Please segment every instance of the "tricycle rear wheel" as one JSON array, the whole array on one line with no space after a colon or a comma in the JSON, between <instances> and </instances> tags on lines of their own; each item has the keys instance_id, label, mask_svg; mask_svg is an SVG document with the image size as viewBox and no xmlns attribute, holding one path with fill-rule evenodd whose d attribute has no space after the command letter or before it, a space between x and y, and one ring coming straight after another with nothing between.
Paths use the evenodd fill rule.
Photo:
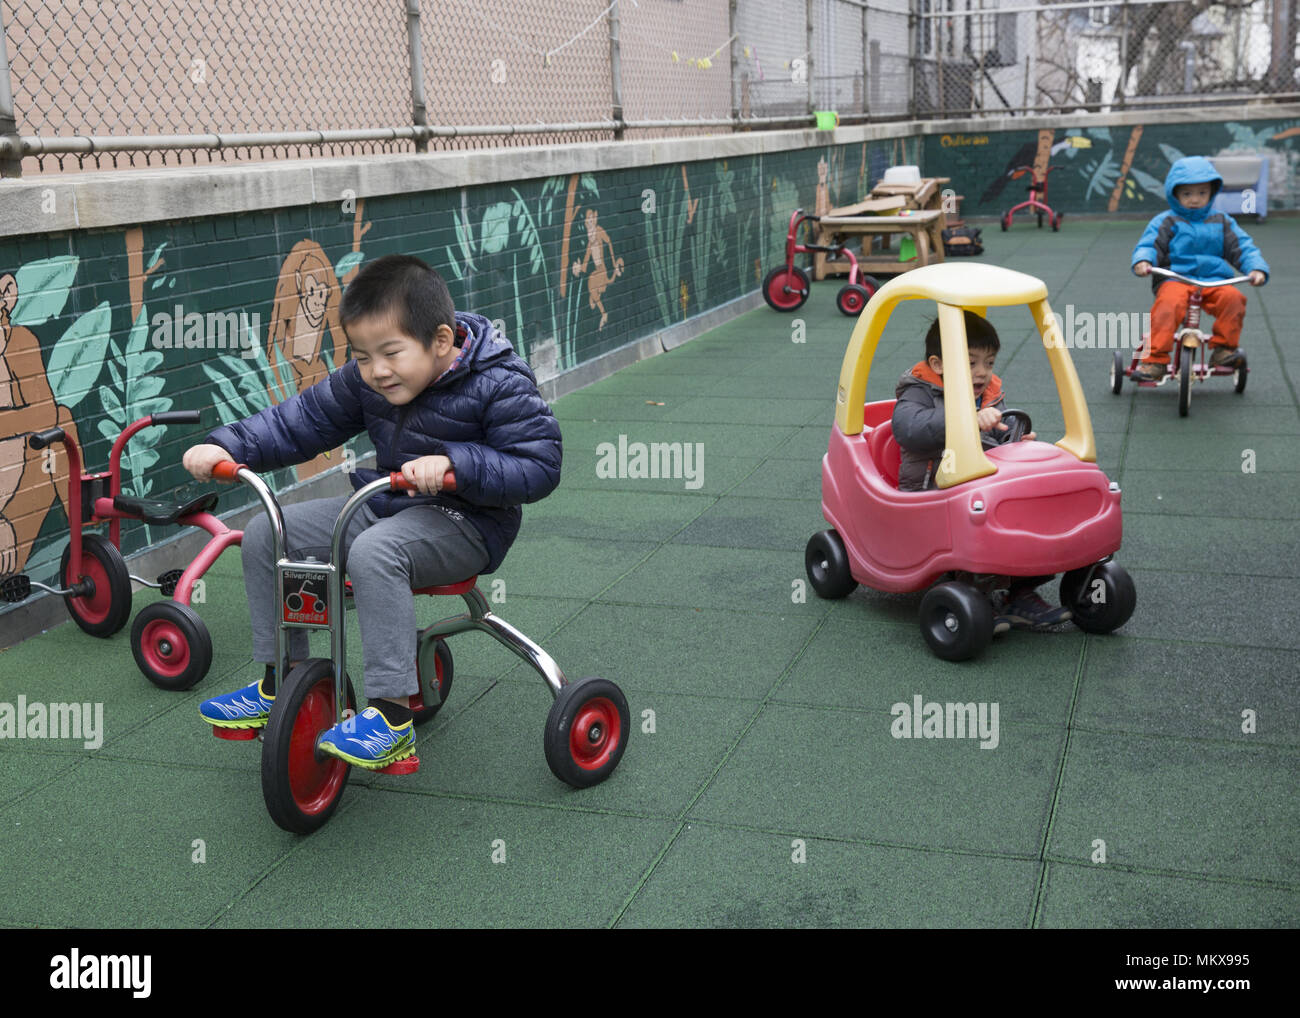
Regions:
<instances>
[{"instance_id":1,"label":"tricycle rear wheel","mask_svg":"<svg viewBox=\"0 0 1300 1018\"><path fill-rule=\"evenodd\" d=\"M1113 394L1120 394L1125 376L1125 368L1122 356L1119 352L1114 352L1113 357L1110 374L1111 388Z\"/></svg>"},{"instance_id":2,"label":"tricycle rear wheel","mask_svg":"<svg viewBox=\"0 0 1300 1018\"><path fill-rule=\"evenodd\" d=\"M413 720L416 725L420 725L432 719L440 710L451 690L454 671L454 664L452 654L445 640L436 639L421 643L417 651L417 664L420 682L420 693L424 706L414 711Z\"/></svg>"},{"instance_id":3,"label":"tricycle rear wheel","mask_svg":"<svg viewBox=\"0 0 1300 1018\"><path fill-rule=\"evenodd\" d=\"M922 634L933 653L944 660L959 661L975 657L985 649L992 639L994 622L992 607L987 596L971 585L959 582L944 582L930 589L922 600L920 608L920 625Z\"/></svg>"},{"instance_id":4,"label":"tricycle rear wheel","mask_svg":"<svg viewBox=\"0 0 1300 1018\"><path fill-rule=\"evenodd\" d=\"M264 734L262 758L262 788L267 809L276 825L292 833L309 834L323 826L336 810L349 776L350 766L344 760L316 752L317 738L336 723L333 665L329 659L313 658L302 662L281 682ZM349 677L345 680L349 708L355 711L355 694Z\"/></svg>"}]
</instances>

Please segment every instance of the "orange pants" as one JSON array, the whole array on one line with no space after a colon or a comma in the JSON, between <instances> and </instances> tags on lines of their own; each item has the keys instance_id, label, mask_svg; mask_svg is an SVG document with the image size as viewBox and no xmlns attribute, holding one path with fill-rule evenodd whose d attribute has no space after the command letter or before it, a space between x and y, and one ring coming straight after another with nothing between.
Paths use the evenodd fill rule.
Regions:
<instances>
[{"instance_id":1,"label":"orange pants","mask_svg":"<svg viewBox=\"0 0 1300 1018\"><path fill-rule=\"evenodd\" d=\"M1190 293L1196 288L1175 280L1166 280L1158 289L1151 313L1150 348L1143 361L1168 364L1176 331L1181 327L1188 305ZM1203 288L1202 314L1208 313L1215 317L1211 345L1237 348L1246 307L1246 297L1232 285Z\"/></svg>"}]
</instances>

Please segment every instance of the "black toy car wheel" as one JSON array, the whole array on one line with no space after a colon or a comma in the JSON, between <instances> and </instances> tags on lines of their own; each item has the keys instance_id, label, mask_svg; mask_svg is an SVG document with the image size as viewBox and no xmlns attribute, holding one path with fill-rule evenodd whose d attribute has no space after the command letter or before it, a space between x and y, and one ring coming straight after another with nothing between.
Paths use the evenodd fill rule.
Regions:
<instances>
[{"instance_id":1,"label":"black toy car wheel","mask_svg":"<svg viewBox=\"0 0 1300 1018\"><path fill-rule=\"evenodd\" d=\"M1090 633L1103 634L1111 632L1123 625L1132 615L1136 605L1135 587L1129 573L1113 561L1107 561L1092 567L1085 567L1067 572L1062 578L1060 586L1060 604L1072 611L1072 620L1078 628Z\"/></svg>"},{"instance_id":2,"label":"black toy car wheel","mask_svg":"<svg viewBox=\"0 0 1300 1018\"><path fill-rule=\"evenodd\" d=\"M805 566L810 583L819 597L826 599L840 599L851 593L858 585L851 575L847 553L842 540L835 530L826 530L813 535L806 546L805 557Z\"/></svg>"},{"instance_id":3,"label":"black toy car wheel","mask_svg":"<svg viewBox=\"0 0 1300 1018\"><path fill-rule=\"evenodd\" d=\"M1113 356L1110 372L1111 393L1118 394L1121 392L1125 375L1125 371L1124 362L1122 356L1119 352L1115 352Z\"/></svg>"},{"instance_id":4,"label":"black toy car wheel","mask_svg":"<svg viewBox=\"0 0 1300 1018\"><path fill-rule=\"evenodd\" d=\"M1238 361L1233 373L1234 392L1238 394L1243 393L1246 387L1248 375L1248 371L1246 358L1244 354L1239 354Z\"/></svg>"},{"instance_id":5,"label":"black toy car wheel","mask_svg":"<svg viewBox=\"0 0 1300 1018\"><path fill-rule=\"evenodd\" d=\"M925 594L920 607L920 625L923 637L935 655L945 660L960 661L975 657L987 647L992 638L994 619L991 605L987 597L974 587L961 582L947 582L936 585Z\"/></svg>"},{"instance_id":6,"label":"black toy car wheel","mask_svg":"<svg viewBox=\"0 0 1300 1018\"><path fill-rule=\"evenodd\" d=\"M1179 415L1183 417L1188 416L1190 404L1195 355L1193 350L1183 349L1179 370L1179 396L1178 407Z\"/></svg>"}]
</instances>

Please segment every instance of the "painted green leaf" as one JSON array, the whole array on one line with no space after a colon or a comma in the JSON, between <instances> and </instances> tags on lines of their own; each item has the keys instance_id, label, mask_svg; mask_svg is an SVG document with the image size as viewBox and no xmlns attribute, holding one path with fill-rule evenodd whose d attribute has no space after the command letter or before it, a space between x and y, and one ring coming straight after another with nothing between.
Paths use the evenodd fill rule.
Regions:
<instances>
[{"instance_id":1,"label":"painted green leaf","mask_svg":"<svg viewBox=\"0 0 1300 1018\"><path fill-rule=\"evenodd\" d=\"M276 365L281 383L277 388L280 396L279 402L283 402L295 395L295 377L288 362L282 353L279 344L272 344L276 361Z\"/></svg>"},{"instance_id":2,"label":"painted green leaf","mask_svg":"<svg viewBox=\"0 0 1300 1018\"><path fill-rule=\"evenodd\" d=\"M146 271L153 268L156 265L160 258L163 250L167 245L167 240L158 245L153 253L149 262L146 267Z\"/></svg>"},{"instance_id":3,"label":"painted green leaf","mask_svg":"<svg viewBox=\"0 0 1300 1018\"><path fill-rule=\"evenodd\" d=\"M111 443L116 440L122 427L115 425L110 419L100 419L97 425L98 429L103 437Z\"/></svg>"},{"instance_id":4,"label":"painted green leaf","mask_svg":"<svg viewBox=\"0 0 1300 1018\"><path fill-rule=\"evenodd\" d=\"M115 363L110 358L107 363L114 388L120 390L124 388L124 386L121 374Z\"/></svg>"},{"instance_id":5,"label":"painted green leaf","mask_svg":"<svg viewBox=\"0 0 1300 1018\"><path fill-rule=\"evenodd\" d=\"M100 386L99 391L100 400L106 414L117 422L120 428L126 423L126 412L119 398L112 390L105 386Z\"/></svg>"},{"instance_id":6,"label":"painted green leaf","mask_svg":"<svg viewBox=\"0 0 1300 1018\"><path fill-rule=\"evenodd\" d=\"M164 379L156 376L146 375L133 380L130 395L134 403L155 396L164 388Z\"/></svg>"},{"instance_id":7,"label":"painted green leaf","mask_svg":"<svg viewBox=\"0 0 1300 1018\"><path fill-rule=\"evenodd\" d=\"M504 250L509 241L511 209L510 203L498 202L488 208L484 215L481 226L481 249L487 253L493 254Z\"/></svg>"},{"instance_id":8,"label":"painted green leaf","mask_svg":"<svg viewBox=\"0 0 1300 1018\"><path fill-rule=\"evenodd\" d=\"M134 458L138 468L137 473L148 469L158 462L160 457L159 453L152 449L145 449L135 454Z\"/></svg>"},{"instance_id":9,"label":"painted green leaf","mask_svg":"<svg viewBox=\"0 0 1300 1018\"><path fill-rule=\"evenodd\" d=\"M351 252L341 258L335 268L336 277L341 280L349 272L362 261L365 253L357 251L358 252Z\"/></svg>"},{"instance_id":10,"label":"painted green leaf","mask_svg":"<svg viewBox=\"0 0 1300 1018\"><path fill-rule=\"evenodd\" d=\"M143 352L139 355L138 366L138 373L143 374L150 372L162 363L163 359L163 353L155 350L151 350Z\"/></svg>"},{"instance_id":11,"label":"painted green leaf","mask_svg":"<svg viewBox=\"0 0 1300 1018\"><path fill-rule=\"evenodd\" d=\"M1162 153L1171 165L1184 157L1184 155L1179 149L1164 143L1160 143L1159 147Z\"/></svg>"},{"instance_id":12,"label":"painted green leaf","mask_svg":"<svg viewBox=\"0 0 1300 1018\"><path fill-rule=\"evenodd\" d=\"M168 397L159 397L140 400L133 405L138 417L166 412L171 409L173 401ZM158 429L151 428L143 430L139 435L145 435L157 430L160 437L164 429L160 425ZM155 443L146 439L143 444L150 445Z\"/></svg>"},{"instance_id":13,"label":"painted green leaf","mask_svg":"<svg viewBox=\"0 0 1300 1018\"><path fill-rule=\"evenodd\" d=\"M69 296L70 288L79 264L79 257L72 255L30 262L20 267L15 273L19 296L11 317L12 324L32 327L40 325L61 314Z\"/></svg>"},{"instance_id":14,"label":"painted green leaf","mask_svg":"<svg viewBox=\"0 0 1300 1018\"><path fill-rule=\"evenodd\" d=\"M210 364L202 364L203 371L217 387L220 395L216 401L222 422L227 423L249 416L248 408L227 377Z\"/></svg>"},{"instance_id":15,"label":"painted green leaf","mask_svg":"<svg viewBox=\"0 0 1300 1018\"><path fill-rule=\"evenodd\" d=\"M94 385L101 371L107 346L110 340L111 312L109 303L105 301L76 320L52 350L47 368L47 375L57 403L70 408L77 406Z\"/></svg>"}]
</instances>

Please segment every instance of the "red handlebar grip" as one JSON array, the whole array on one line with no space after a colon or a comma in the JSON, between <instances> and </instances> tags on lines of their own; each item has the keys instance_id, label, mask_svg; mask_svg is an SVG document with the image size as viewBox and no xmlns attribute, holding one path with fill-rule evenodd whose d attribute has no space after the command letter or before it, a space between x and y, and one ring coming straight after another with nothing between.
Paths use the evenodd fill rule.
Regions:
<instances>
[{"instance_id":1,"label":"red handlebar grip","mask_svg":"<svg viewBox=\"0 0 1300 1018\"><path fill-rule=\"evenodd\" d=\"M390 488L395 491L414 491L418 490L415 485L405 479L404 475L400 472L390 472ZM443 475L442 491L456 491L456 480L454 471L449 470Z\"/></svg>"},{"instance_id":2,"label":"red handlebar grip","mask_svg":"<svg viewBox=\"0 0 1300 1018\"><path fill-rule=\"evenodd\" d=\"M246 469L246 465L227 460L217 463L212 470L212 477L217 480L222 481L233 481L237 480L237 472L242 469Z\"/></svg>"}]
</instances>

